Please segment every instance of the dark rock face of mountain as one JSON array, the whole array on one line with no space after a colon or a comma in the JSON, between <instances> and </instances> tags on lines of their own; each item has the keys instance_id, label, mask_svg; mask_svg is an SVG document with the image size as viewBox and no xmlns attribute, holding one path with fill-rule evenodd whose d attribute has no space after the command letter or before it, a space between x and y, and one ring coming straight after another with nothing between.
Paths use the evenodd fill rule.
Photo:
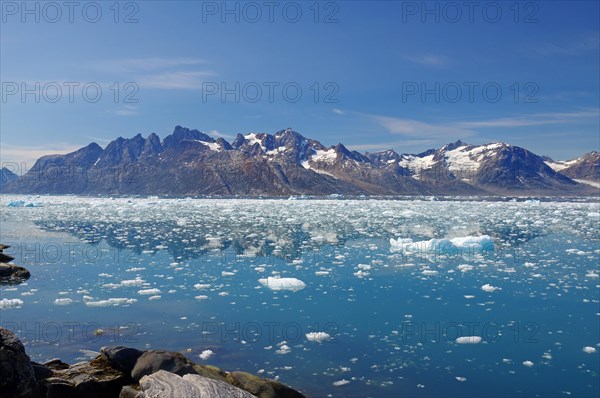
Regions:
<instances>
[{"instance_id":1,"label":"dark rock face of mountain","mask_svg":"<svg viewBox=\"0 0 600 398\"><path fill-rule=\"evenodd\" d=\"M4 167L0 169L0 191L3 189L4 185L13 182L17 181L19 178L19 176L7 168L5 167Z\"/></svg>"},{"instance_id":2,"label":"dark rock face of mountain","mask_svg":"<svg viewBox=\"0 0 600 398\"><path fill-rule=\"evenodd\" d=\"M415 155L401 155L392 150L362 154L340 144L327 148L318 141L307 138L289 128L273 134L262 133L238 135L231 144L222 138L215 139L202 132L178 126L162 142L154 132L145 139L139 134L129 139L117 138L104 149L93 143L70 154L43 156L22 178L7 180L4 192L64 194L148 194L171 195L234 195L269 196L346 194L351 195L512 194L590 194L590 187L579 184L548 166L544 159L522 148L501 143L473 146L460 141ZM592 158L590 165L582 167L598 167Z\"/></svg>"}]
</instances>

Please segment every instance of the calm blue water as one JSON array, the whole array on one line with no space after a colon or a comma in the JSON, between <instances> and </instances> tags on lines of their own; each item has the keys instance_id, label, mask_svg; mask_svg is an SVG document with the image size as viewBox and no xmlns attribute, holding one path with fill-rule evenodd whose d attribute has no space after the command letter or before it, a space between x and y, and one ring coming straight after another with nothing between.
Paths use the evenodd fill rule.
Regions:
<instances>
[{"instance_id":1,"label":"calm blue water","mask_svg":"<svg viewBox=\"0 0 600 398\"><path fill-rule=\"evenodd\" d=\"M313 397L414 397L598 396L600 363L599 255L600 204L581 200L568 202L499 202L402 200L199 200L2 196L0 241L14 246L6 252L32 271L32 278L25 284L0 288L0 324L18 333L32 359L42 361L55 357L70 361L88 358L103 345L120 344L144 349L161 348L180 351L199 363L210 363L228 370L241 369L283 381ZM458 248L411 252L392 248L389 238L410 238L417 242L432 239L490 235L495 249ZM271 275L299 279L306 285L301 291L273 290L258 281ZM40 203L40 207L7 207L8 202L18 199ZM310 332L326 332L331 338L320 343L306 339ZM480 336L479 344L457 344L457 337ZM198 356L208 349L214 354L205 361Z\"/></svg>"}]
</instances>

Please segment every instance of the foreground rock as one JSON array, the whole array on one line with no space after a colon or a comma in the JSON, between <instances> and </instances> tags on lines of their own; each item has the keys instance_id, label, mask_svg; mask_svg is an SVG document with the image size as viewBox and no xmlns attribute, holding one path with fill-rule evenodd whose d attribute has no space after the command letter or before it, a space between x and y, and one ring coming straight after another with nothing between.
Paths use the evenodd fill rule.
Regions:
<instances>
[{"instance_id":1,"label":"foreground rock","mask_svg":"<svg viewBox=\"0 0 600 398\"><path fill-rule=\"evenodd\" d=\"M70 365L56 359L40 364L31 362L18 338L11 331L0 328L0 396L8 398L17 397L48 398L121 398L187 397L238 398L254 397L265 398L304 398L302 394L278 382L261 378L245 372L226 372L216 367L196 364L180 353L161 350L142 351L122 346L103 347L98 357L91 361Z\"/></svg>"},{"instance_id":2,"label":"foreground rock","mask_svg":"<svg viewBox=\"0 0 600 398\"><path fill-rule=\"evenodd\" d=\"M27 356L23 345L13 333L5 329L0 328L0 391L2 396L11 397L24 397L33 396L37 390L37 384L33 367L29 357Z\"/></svg>"},{"instance_id":3,"label":"foreground rock","mask_svg":"<svg viewBox=\"0 0 600 398\"><path fill-rule=\"evenodd\" d=\"M139 398L181 398L190 397L233 398L254 398L255 396L241 389L224 382L193 374L187 374L182 377L163 370L157 372L148 376L144 376L140 381L141 392L136 396Z\"/></svg>"},{"instance_id":4,"label":"foreground rock","mask_svg":"<svg viewBox=\"0 0 600 398\"><path fill-rule=\"evenodd\" d=\"M9 263L15 258L2 252L6 249L11 247L7 245L0 244L0 285L5 284L12 285L21 283L30 278L30 272L26 269L22 267L10 264Z\"/></svg>"}]
</instances>

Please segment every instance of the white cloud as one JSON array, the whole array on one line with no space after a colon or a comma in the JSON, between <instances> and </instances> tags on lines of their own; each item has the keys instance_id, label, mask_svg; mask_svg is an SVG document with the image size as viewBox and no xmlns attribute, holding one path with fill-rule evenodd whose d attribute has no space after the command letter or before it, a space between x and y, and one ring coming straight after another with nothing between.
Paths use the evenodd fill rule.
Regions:
<instances>
[{"instance_id":1,"label":"white cloud","mask_svg":"<svg viewBox=\"0 0 600 398\"><path fill-rule=\"evenodd\" d=\"M426 66L435 67L439 67L446 66L449 62L448 58L443 56L436 55L430 54L418 54L414 55L410 55L404 56L405 59L411 62Z\"/></svg>"},{"instance_id":2,"label":"white cloud","mask_svg":"<svg viewBox=\"0 0 600 398\"><path fill-rule=\"evenodd\" d=\"M204 59L190 58L161 58L155 57L153 58L133 58L101 61L93 65L93 68L112 73L121 73L159 70L163 69L176 68L187 66L195 66L207 63Z\"/></svg>"},{"instance_id":3,"label":"white cloud","mask_svg":"<svg viewBox=\"0 0 600 398\"><path fill-rule=\"evenodd\" d=\"M189 72L179 71L177 72L163 72L138 76L135 79L140 88L161 89L184 89L188 90L201 89L203 80L210 76L214 76L212 72L196 71Z\"/></svg>"},{"instance_id":4,"label":"white cloud","mask_svg":"<svg viewBox=\"0 0 600 398\"><path fill-rule=\"evenodd\" d=\"M125 105L120 108L114 111L114 114L118 116L135 116L139 114L138 109L136 106L130 105Z\"/></svg>"},{"instance_id":5,"label":"white cloud","mask_svg":"<svg viewBox=\"0 0 600 398\"><path fill-rule=\"evenodd\" d=\"M345 112L337 108L333 108L332 111L334 113L341 115L345 114Z\"/></svg>"},{"instance_id":6,"label":"white cloud","mask_svg":"<svg viewBox=\"0 0 600 398\"><path fill-rule=\"evenodd\" d=\"M547 43L534 47L531 51L536 54L545 56L552 55L572 55L570 56L580 55L592 51L597 51L600 46L600 41L599 32L594 32L585 36L558 43Z\"/></svg>"},{"instance_id":7,"label":"white cloud","mask_svg":"<svg viewBox=\"0 0 600 398\"><path fill-rule=\"evenodd\" d=\"M448 123L443 124L439 123L435 124L423 122L417 120L375 115L367 115L374 121L386 129L389 133L402 135L412 137L424 138L457 137L465 138L477 134L472 130L466 129L462 127Z\"/></svg>"},{"instance_id":8,"label":"white cloud","mask_svg":"<svg viewBox=\"0 0 600 398\"><path fill-rule=\"evenodd\" d=\"M572 123L578 120L598 118L600 114L600 110L580 110L582 111L533 114L511 117L499 118L477 121L467 121L456 124L462 127L468 128L507 127L515 127L536 126L552 124L561 124Z\"/></svg>"}]
</instances>

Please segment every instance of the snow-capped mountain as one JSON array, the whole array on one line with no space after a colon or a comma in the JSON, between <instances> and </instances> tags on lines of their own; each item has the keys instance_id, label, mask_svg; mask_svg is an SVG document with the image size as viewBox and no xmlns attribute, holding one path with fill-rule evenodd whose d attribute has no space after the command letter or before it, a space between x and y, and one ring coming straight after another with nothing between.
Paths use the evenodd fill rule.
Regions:
<instances>
[{"instance_id":1,"label":"snow-capped mountain","mask_svg":"<svg viewBox=\"0 0 600 398\"><path fill-rule=\"evenodd\" d=\"M592 151L578 158L566 161L555 161L547 157L544 158L546 164L554 170L575 180L597 186L600 181L600 152Z\"/></svg>"},{"instance_id":2,"label":"snow-capped mountain","mask_svg":"<svg viewBox=\"0 0 600 398\"><path fill-rule=\"evenodd\" d=\"M575 181L550 167L544 159L525 149L504 143L492 143L484 145L470 145L460 141L418 154L399 154L392 150L364 154L350 150L342 144L326 147L316 140L309 139L289 128L272 134L260 133L239 134L231 144L222 138L215 139L199 131L177 126L172 133L161 141L154 132L145 139L139 134L130 139L118 138L103 148L94 143L69 154L41 157L26 175L5 185L3 191L10 192L62 194L151 194L174 195L260 195L278 196L302 194L316 195L343 194L355 195L474 194L594 194L593 188ZM597 170L597 160L586 160Z\"/></svg>"}]
</instances>

